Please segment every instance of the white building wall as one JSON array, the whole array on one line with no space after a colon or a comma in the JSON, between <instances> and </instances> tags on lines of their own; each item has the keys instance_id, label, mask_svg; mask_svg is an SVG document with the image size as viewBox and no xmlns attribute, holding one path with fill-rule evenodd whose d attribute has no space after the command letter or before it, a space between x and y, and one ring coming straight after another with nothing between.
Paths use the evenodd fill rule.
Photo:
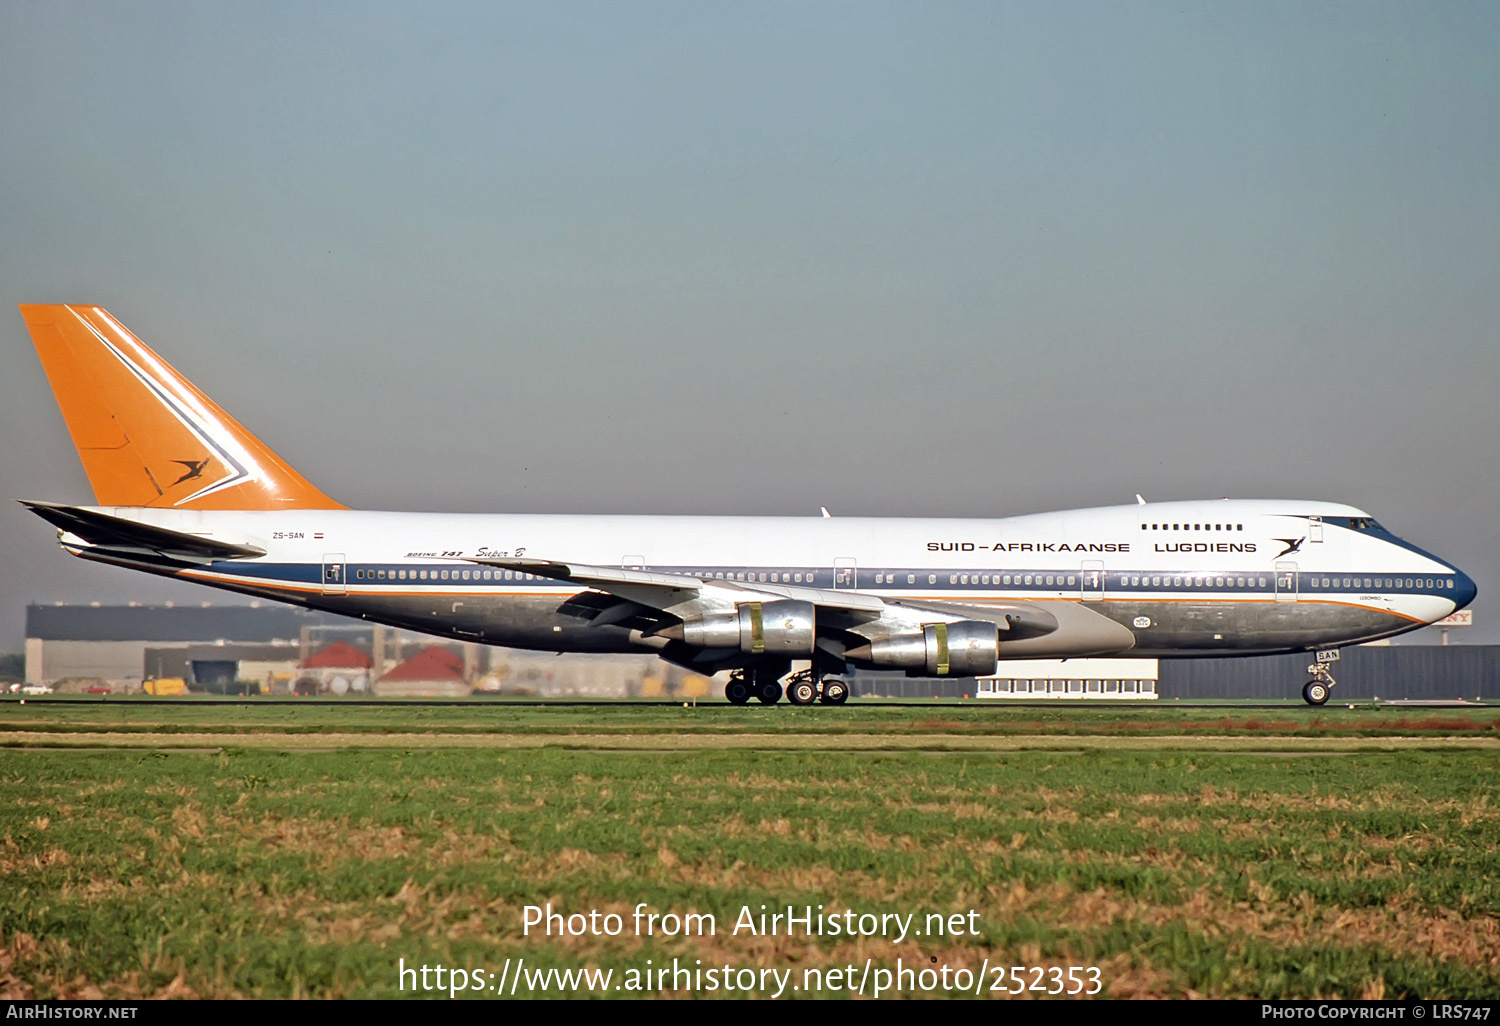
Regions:
<instances>
[{"instance_id":1,"label":"white building wall","mask_svg":"<svg viewBox=\"0 0 1500 1026\"><path fill-rule=\"evenodd\" d=\"M1156 698L1159 665L1156 659L1070 659L1066 660L1009 660L1000 662L997 675L977 679L975 697L994 699L1064 699L1135 700Z\"/></svg>"}]
</instances>

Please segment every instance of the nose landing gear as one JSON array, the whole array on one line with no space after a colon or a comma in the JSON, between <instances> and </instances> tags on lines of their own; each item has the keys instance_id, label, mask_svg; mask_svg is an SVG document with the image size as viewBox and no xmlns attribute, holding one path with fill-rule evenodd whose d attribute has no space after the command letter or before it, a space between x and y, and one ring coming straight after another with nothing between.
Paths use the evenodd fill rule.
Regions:
<instances>
[{"instance_id":1,"label":"nose landing gear","mask_svg":"<svg viewBox=\"0 0 1500 1026\"><path fill-rule=\"evenodd\" d=\"M1314 677L1306 683L1301 691L1304 701L1313 706L1323 706L1329 700L1331 688L1335 686L1336 682L1329 668L1330 663L1339 659L1338 649L1317 652L1315 663L1308 667L1308 672Z\"/></svg>"}]
</instances>

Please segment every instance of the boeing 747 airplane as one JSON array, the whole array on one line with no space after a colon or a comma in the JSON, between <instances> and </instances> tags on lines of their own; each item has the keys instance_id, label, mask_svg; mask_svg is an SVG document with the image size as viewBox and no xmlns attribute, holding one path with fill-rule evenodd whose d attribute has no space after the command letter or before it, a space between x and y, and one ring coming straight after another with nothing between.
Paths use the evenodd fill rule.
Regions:
<instances>
[{"instance_id":1,"label":"boeing 747 airplane","mask_svg":"<svg viewBox=\"0 0 1500 1026\"><path fill-rule=\"evenodd\" d=\"M1004 659L1100 656L1199 657L1323 650L1302 693L1311 705L1326 703L1333 680L1325 660L1340 646L1388 637L1431 624L1473 601L1476 585L1456 567L1398 538L1359 508L1307 500L1229 500L1152 503L991 519L433 514L350 510L312 485L101 308L81 305L28 305L20 307L94 492L94 506L26 500L25 505L56 527L62 547L82 558L461 640L557 652L649 653L704 674L731 670L725 692L729 702L843 703L850 692L839 676L854 667L904 670L911 677L993 676Z\"/></svg>"}]
</instances>

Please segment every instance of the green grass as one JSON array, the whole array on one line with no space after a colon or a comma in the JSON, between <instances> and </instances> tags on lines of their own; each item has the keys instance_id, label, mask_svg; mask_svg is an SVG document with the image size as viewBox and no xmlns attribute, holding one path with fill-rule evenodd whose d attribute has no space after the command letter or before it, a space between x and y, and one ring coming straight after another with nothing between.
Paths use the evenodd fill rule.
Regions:
<instances>
[{"instance_id":1,"label":"green grass","mask_svg":"<svg viewBox=\"0 0 1500 1026\"><path fill-rule=\"evenodd\" d=\"M1482 749L1334 755L1218 754L1186 735L1165 751L857 752L823 749L831 731L891 732L934 747L957 731L1144 731L1153 714L1208 733L1201 710L1118 710L1070 723L1065 711L1003 710L913 710L743 710L491 708L57 707L34 703L4 713L5 728L221 730L219 753L36 750L0 752L0 977L7 997L186 995L394 997L397 961L498 971L509 957L536 967L625 969L680 961L791 969L903 964L1099 966L1107 996L1492 996L1500 991L1500 829L1492 753ZM311 741L293 730L391 730L514 732L613 738L618 730L668 745L697 731L764 730L778 750L691 749L670 753L540 748L282 751L234 747L236 730ZM890 940L730 935L740 908L766 905L908 913L978 911L980 937ZM522 937L522 906L550 902L563 912L652 910L717 916L713 938ZM1292 736L1333 713L1287 714Z\"/></svg>"},{"instance_id":2,"label":"green grass","mask_svg":"<svg viewBox=\"0 0 1500 1026\"><path fill-rule=\"evenodd\" d=\"M872 707L855 704L843 708L708 704L698 707L628 703L601 707L565 704L539 707L484 701L442 707L414 702L374 706L306 705L293 700L241 704L193 698L170 704L147 704L124 699L97 701L51 699L0 703L0 733L53 733L338 734L438 733L456 735L729 735L734 734L935 736L1175 736L1404 737L1445 736L1500 737L1500 708L1397 709L1367 705L1310 708L1299 702L1272 709L1182 708L1170 702L1128 707L1019 707L973 702L935 707Z\"/></svg>"}]
</instances>

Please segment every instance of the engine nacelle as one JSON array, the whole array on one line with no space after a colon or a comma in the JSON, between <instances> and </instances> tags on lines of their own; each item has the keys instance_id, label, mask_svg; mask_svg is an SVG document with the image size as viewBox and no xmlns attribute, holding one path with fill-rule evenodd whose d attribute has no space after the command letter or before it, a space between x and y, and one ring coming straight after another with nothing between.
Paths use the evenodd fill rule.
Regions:
<instances>
[{"instance_id":1,"label":"engine nacelle","mask_svg":"<svg viewBox=\"0 0 1500 1026\"><path fill-rule=\"evenodd\" d=\"M767 603L749 602L739 605L735 612L688 619L682 624L681 639L690 645L707 648L737 648L748 654L807 656L813 653L815 638L815 608L811 603L788 600Z\"/></svg>"},{"instance_id":2,"label":"engine nacelle","mask_svg":"<svg viewBox=\"0 0 1500 1026\"><path fill-rule=\"evenodd\" d=\"M894 635L872 640L869 644L849 649L846 654L852 659L869 662L878 667L902 668L911 673L929 676L987 676L996 673L998 657L998 629L995 624L981 621L962 621L958 623L925 625L921 633Z\"/></svg>"}]
</instances>

